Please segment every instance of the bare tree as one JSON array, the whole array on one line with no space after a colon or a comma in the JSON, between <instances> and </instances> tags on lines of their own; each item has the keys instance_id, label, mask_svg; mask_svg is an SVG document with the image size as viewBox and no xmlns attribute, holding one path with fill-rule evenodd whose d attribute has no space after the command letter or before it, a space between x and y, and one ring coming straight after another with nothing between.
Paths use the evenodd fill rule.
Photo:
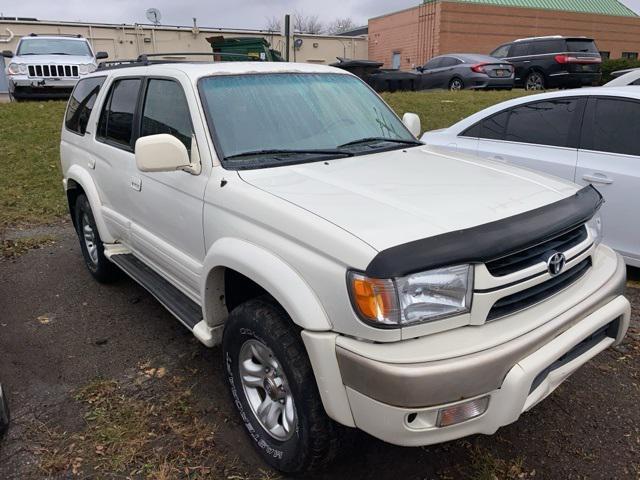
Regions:
<instances>
[{"instance_id":1,"label":"bare tree","mask_svg":"<svg viewBox=\"0 0 640 480\"><path fill-rule=\"evenodd\" d=\"M282 19L279 18L275 16L273 16L266 19L265 29L271 32L281 32L282 30Z\"/></svg>"},{"instance_id":2,"label":"bare tree","mask_svg":"<svg viewBox=\"0 0 640 480\"><path fill-rule=\"evenodd\" d=\"M346 32L355 29L357 26L351 18L346 17L344 18L337 18L330 23L328 25L326 29L327 33L334 34L338 34Z\"/></svg>"},{"instance_id":3,"label":"bare tree","mask_svg":"<svg viewBox=\"0 0 640 480\"><path fill-rule=\"evenodd\" d=\"M293 24L293 29L298 32L312 34L319 34L323 33L325 29L323 23L319 19L318 15L307 15L301 11L294 11L292 16Z\"/></svg>"}]
</instances>

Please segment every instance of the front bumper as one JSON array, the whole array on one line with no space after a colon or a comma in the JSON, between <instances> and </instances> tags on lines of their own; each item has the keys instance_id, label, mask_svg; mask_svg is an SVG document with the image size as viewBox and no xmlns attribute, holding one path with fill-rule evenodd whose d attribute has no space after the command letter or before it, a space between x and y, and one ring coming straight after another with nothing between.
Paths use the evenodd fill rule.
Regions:
<instances>
[{"instance_id":1,"label":"front bumper","mask_svg":"<svg viewBox=\"0 0 640 480\"><path fill-rule=\"evenodd\" d=\"M8 77L9 90L12 95L17 98L59 98L68 97L79 79L77 78L31 78L25 75L13 75Z\"/></svg>"},{"instance_id":2,"label":"front bumper","mask_svg":"<svg viewBox=\"0 0 640 480\"><path fill-rule=\"evenodd\" d=\"M324 338L324 352L317 351L323 344L315 341L323 334L303 334L327 413L339 422L362 429L370 434L393 444L411 446L434 444L478 433L490 434L510 423L547 396L574 371L603 350L621 341L628 327L630 315L630 304L621 294L625 287L626 271L623 260L608 248L600 246L601 252L592 272L557 296L553 301L567 303L564 312L551 318L540 327L507 343L469 355L421 363L397 361L407 357L407 350L420 351L425 348L428 337L389 344L376 344L374 350L371 343L338 336L333 337L333 353L328 350L330 343ZM484 414L458 424L440 428L435 425L440 408L489 395L489 405ZM513 315L526 323L528 315L540 314L533 308ZM481 334L482 326L468 327L470 334ZM456 331L439 334L443 342ZM332 354L336 360L326 361Z\"/></svg>"}]
</instances>

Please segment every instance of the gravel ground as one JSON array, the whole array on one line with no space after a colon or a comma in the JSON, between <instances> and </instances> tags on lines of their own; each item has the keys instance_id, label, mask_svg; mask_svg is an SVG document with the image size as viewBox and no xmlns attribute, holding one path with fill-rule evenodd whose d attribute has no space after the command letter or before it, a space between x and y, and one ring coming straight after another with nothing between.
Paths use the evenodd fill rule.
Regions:
<instances>
[{"instance_id":1,"label":"gravel ground","mask_svg":"<svg viewBox=\"0 0 640 480\"><path fill-rule=\"evenodd\" d=\"M75 474L82 478L277 478L276 474L264 468L237 421L223 383L220 349L206 349L144 290L128 279L106 286L95 283L84 268L74 232L68 223L38 230L56 239L11 260L0 260L0 378L10 397L14 421L8 435L0 444L0 479L67 478ZM387 479L478 478L603 478L640 479L640 273L630 268L627 294L634 306L632 330L623 346L603 353L580 370L546 400L515 423L503 428L494 436L478 436L433 447L408 449L390 446L361 433L354 447L333 468L313 478ZM149 416L154 439L148 450L139 450L149 443L133 428L113 441L103 424L118 422L120 417L101 423L95 415L124 411ZM160 474L154 459L162 458L168 469ZM123 452L124 438L137 448Z\"/></svg>"}]
</instances>

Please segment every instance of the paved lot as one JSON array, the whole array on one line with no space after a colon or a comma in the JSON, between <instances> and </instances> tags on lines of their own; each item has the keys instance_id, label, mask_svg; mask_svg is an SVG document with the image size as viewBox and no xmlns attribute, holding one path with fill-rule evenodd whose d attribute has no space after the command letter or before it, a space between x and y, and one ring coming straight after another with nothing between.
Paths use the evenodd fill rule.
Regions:
<instances>
[{"instance_id":1,"label":"paved lot","mask_svg":"<svg viewBox=\"0 0 640 480\"><path fill-rule=\"evenodd\" d=\"M147 293L128 279L109 286L97 285L84 269L74 234L68 223L44 229L55 241L12 260L0 260L0 380L7 386L15 420L7 438L0 445L0 479L67 478L75 473L82 478L276 478L275 474L263 468L236 420L224 388L219 349L205 349ZM635 306L632 334L620 348L606 352L582 369L538 407L492 437L479 436L434 447L406 449L390 446L364 435L336 466L316 478L430 479L435 478L640 478L640 275L630 269L633 280L626 292ZM145 425L151 432L140 432L138 427L127 430L128 425ZM163 459L163 472L159 472L154 459Z\"/></svg>"}]
</instances>

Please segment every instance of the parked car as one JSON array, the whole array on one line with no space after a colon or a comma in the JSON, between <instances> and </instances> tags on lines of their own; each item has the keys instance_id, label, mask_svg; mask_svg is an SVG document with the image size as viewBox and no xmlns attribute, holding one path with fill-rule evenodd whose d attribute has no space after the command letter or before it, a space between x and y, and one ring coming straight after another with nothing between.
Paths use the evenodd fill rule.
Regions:
<instances>
[{"instance_id":1,"label":"parked car","mask_svg":"<svg viewBox=\"0 0 640 480\"><path fill-rule=\"evenodd\" d=\"M370 60L350 59L341 57L337 57L337 62L331 64L331 66L345 70L361 78L377 92L415 91L417 88L419 77L415 72L402 71L397 69L385 69L381 68L383 63Z\"/></svg>"},{"instance_id":2,"label":"parked car","mask_svg":"<svg viewBox=\"0 0 640 480\"><path fill-rule=\"evenodd\" d=\"M640 145L638 141L637 120L640 116L640 91L634 87L584 88L580 91L556 92L525 97L495 105L469 117L444 130L425 133L421 139L430 145L438 145L476 154L480 157L546 172L583 185L595 185L607 200L602 209L604 221L604 240L621 254L629 265L640 267L640 223L628 220L634 206L640 205Z\"/></svg>"},{"instance_id":3,"label":"parked car","mask_svg":"<svg viewBox=\"0 0 640 480\"><path fill-rule=\"evenodd\" d=\"M636 85L640 85L640 69L631 69L619 75L614 75L613 79L604 85L606 87L615 87Z\"/></svg>"},{"instance_id":4,"label":"parked car","mask_svg":"<svg viewBox=\"0 0 640 480\"><path fill-rule=\"evenodd\" d=\"M221 345L222 360L232 402L254 446L267 463L284 472L303 472L322 466L340 453L344 430L355 427L392 444L411 446L434 444L477 433L493 434L545 398L576 369L626 335L631 307L623 295L627 273L621 257L600 242L600 194L594 189L519 168L431 148L418 141L420 119L407 113L402 120L361 80L345 71L322 65L266 62L170 63L155 61L95 72L77 83L66 112L60 147L64 189L86 267L98 282L111 281L123 270L147 289L206 346Z\"/></svg>"},{"instance_id":5,"label":"parked car","mask_svg":"<svg viewBox=\"0 0 640 480\"><path fill-rule=\"evenodd\" d=\"M2 437L6 432L9 426L10 420L10 414L9 410L8 401L5 394L1 383L0 385L0 437Z\"/></svg>"},{"instance_id":6,"label":"parked car","mask_svg":"<svg viewBox=\"0 0 640 480\"><path fill-rule=\"evenodd\" d=\"M99 52L94 55L93 50L87 39L77 36L43 36L32 34L19 40L15 54L8 50L3 51L2 55L9 60L6 70L10 94L16 99L39 98L67 98L77 81L97 69L97 60L107 58L107 52Z\"/></svg>"},{"instance_id":7,"label":"parked car","mask_svg":"<svg viewBox=\"0 0 640 480\"><path fill-rule=\"evenodd\" d=\"M557 35L553 36L525 38L501 45L492 52L491 56L507 61L513 64L515 68L515 85L523 87L528 90L540 90L548 88L571 88L585 86L596 85L601 77L601 56L593 39L585 37L565 37Z\"/></svg>"},{"instance_id":8,"label":"parked car","mask_svg":"<svg viewBox=\"0 0 640 480\"><path fill-rule=\"evenodd\" d=\"M500 61L493 57L477 54L449 54L432 58L423 66L417 68L418 77L417 90L438 89L460 90L465 89L512 89L514 82L514 67L506 61Z\"/></svg>"}]
</instances>

